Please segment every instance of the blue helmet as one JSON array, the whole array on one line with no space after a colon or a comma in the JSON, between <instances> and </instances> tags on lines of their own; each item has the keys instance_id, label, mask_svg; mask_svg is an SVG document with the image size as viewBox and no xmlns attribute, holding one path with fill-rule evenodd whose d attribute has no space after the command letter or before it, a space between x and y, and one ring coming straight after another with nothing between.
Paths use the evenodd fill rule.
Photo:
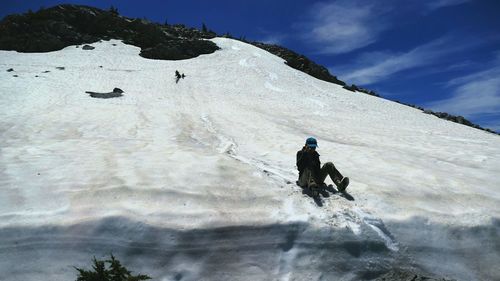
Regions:
<instances>
[{"instance_id":1,"label":"blue helmet","mask_svg":"<svg viewBox=\"0 0 500 281\"><path fill-rule=\"evenodd\" d=\"M314 148L318 147L317 142L317 140L315 138L311 137L307 139L305 145L309 147Z\"/></svg>"}]
</instances>

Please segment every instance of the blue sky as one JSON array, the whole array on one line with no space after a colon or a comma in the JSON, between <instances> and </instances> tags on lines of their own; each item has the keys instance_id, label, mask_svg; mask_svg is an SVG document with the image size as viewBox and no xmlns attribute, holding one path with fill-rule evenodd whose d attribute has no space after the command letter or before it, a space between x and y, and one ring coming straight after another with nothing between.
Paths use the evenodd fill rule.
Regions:
<instances>
[{"instance_id":1,"label":"blue sky","mask_svg":"<svg viewBox=\"0 0 500 281\"><path fill-rule=\"evenodd\" d=\"M205 1L161 1L157 0L143 1L96 0L92 1L28 1L2 0L0 4L0 16L48 7L61 3L73 3L108 8L113 4L124 16L146 18L157 22L180 23L199 28L202 22L218 33L229 33L236 37L243 36L247 39L279 44L307 56L328 69L342 80L373 90L387 98L457 115L462 115L481 126L500 131L500 0L381 0L377 1L357 0L319 1L303 0Z\"/></svg>"}]
</instances>

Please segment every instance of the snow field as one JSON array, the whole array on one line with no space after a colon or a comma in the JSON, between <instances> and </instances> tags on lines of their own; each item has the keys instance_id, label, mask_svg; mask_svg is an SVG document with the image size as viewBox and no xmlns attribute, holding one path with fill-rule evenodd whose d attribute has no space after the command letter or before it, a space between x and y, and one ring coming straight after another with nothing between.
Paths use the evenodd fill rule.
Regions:
<instances>
[{"instance_id":1,"label":"snow field","mask_svg":"<svg viewBox=\"0 0 500 281\"><path fill-rule=\"evenodd\" d=\"M1 66L14 68L18 78L7 72L0 74L0 252L7 257L0 264L0 271L7 272L6 280L37 280L42 275L51 276L53 280L67 280L76 274L71 266L88 263L92 255L105 255L111 251L139 270L162 280L350 280L369 279L379 272L395 266L413 266L429 272L462 280L486 280L496 276L493 267L500 259L494 248L498 243L488 230L498 231L500 212L500 142L497 136L425 115L417 110L368 95L353 93L290 68L281 59L255 47L230 39L216 38L220 51L185 61L159 61L140 58L138 48L113 40L93 44L94 50L88 52L72 46L60 51L42 54L25 54L1 51ZM349 190L354 202L335 194L323 199L320 207L296 186L295 154L309 135L318 138L322 163L332 161L343 174L352 178ZM92 99L84 91L109 92L116 86L125 91L123 98ZM455 236L455 227L467 234L485 228L476 238ZM483 253L469 253L480 243L492 243ZM187 75L176 84L174 80L175 69ZM455 265L435 263L445 258ZM449 240L445 250L438 246L445 240Z\"/></svg>"}]
</instances>

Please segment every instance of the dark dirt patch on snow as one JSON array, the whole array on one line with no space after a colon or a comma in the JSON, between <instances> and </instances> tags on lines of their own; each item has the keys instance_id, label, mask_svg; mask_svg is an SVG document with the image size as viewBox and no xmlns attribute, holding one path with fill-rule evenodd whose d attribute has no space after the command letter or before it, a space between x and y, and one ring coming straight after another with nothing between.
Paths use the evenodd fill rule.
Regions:
<instances>
[{"instance_id":1,"label":"dark dirt patch on snow","mask_svg":"<svg viewBox=\"0 0 500 281\"><path fill-rule=\"evenodd\" d=\"M91 91L86 91L86 93L90 94L91 97L96 98L106 99L119 97L123 96L122 94L124 91L118 88L114 88L112 92L102 93L95 92Z\"/></svg>"}]
</instances>

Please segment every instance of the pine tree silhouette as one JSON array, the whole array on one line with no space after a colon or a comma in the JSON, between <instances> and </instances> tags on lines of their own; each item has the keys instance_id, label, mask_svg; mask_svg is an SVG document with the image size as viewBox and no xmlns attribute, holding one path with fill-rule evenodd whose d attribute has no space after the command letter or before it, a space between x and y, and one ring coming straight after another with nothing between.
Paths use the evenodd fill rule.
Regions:
<instances>
[{"instance_id":1,"label":"pine tree silhouette","mask_svg":"<svg viewBox=\"0 0 500 281\"><path fill-rule=\"evenodd\" d=\"M147 275L132 275L132 272L127 269L111 254L111 258L108 260L103 260L105 261L97 260L94 256L93 261L92 270L84 270L84 269L75 267L79 274L76 281L133 281L148 280L152 278ZM108 268L106 268L106 264L110 264Z\"/></svg>"}]
</instances>

